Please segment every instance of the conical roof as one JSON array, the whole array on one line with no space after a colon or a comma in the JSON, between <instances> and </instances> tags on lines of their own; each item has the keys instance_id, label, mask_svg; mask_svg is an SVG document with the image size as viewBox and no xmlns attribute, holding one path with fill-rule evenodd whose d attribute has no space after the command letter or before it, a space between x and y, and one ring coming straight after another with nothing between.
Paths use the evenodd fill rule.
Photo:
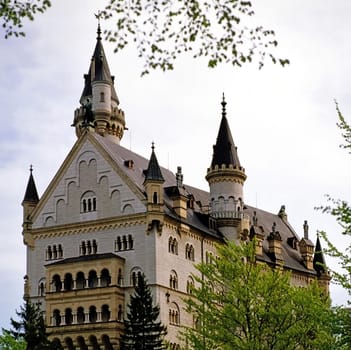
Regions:
<instances>
[{"instance_id":1,"label":"conical roof","mask_svg":"<svg viewBox=\"0 0 351 350\"><path fill-rule=\"evenodd\" d=\"M103 81L111 83L111 98L115 100L119 103L117 95L114 86L114 77L111 75L107 60L102 43L101 36L101 32L100 25L98 25L97 35L97 40L88 73L84 75L85 83L84 87L80 101L82 102L85 97L92 97L92 82L97 81Z\"/></svg>"},{"instance_id":2,"label":"conical roof","mask_svg":"<svg viewBox=\"0 0 351 350\"><path fill-rule=\"evenodd\" d=\"M39 198L34 179L32 172L32 165L30 168L30 175L27 186L23 201L24 202L28 202L37 203L39 200Z\"/></svg>"},{"instance_id":3,"label":"conical roof","mask_svg":"<svg viewBox=\"0 0 351 350\"><path fill-rule=\"evenodd\" d=\"M324 256L320 241L319 236L317 236L317 239L315 248L315 252L313 260L313 266L319 275L322 273L326 272L326 265Z\"/></svg>"},{"instance_id":4,"label":"conical roof","mask_svg":"<svg viewBox=\"0 0 351 350\"><path fill-rule=\"evenodd\" d=\"M221 166L223 163L227 166L231 164L232 165L239 168L241 167L236 147L234 143L233 139L226 115L226 103L223 94L222 109L222 117L216 143L213 147L213 156L212 160L211 167L215 167L215 165Z\"/></svg>"},{"instance_id":5,"label":"conical roof","mask_svg":"<svg viewBox=\"0 0 351 350\"><path fill-rule=\"evenodd\" d=\"M156 181L160 181L164 182L165 181L162 174L160 167L158 163L156 155L154 151L154 144L152 144L152 151L148 165L148 167L145 173L145 181L150 180Z\"/></svg>"}]
</instances>

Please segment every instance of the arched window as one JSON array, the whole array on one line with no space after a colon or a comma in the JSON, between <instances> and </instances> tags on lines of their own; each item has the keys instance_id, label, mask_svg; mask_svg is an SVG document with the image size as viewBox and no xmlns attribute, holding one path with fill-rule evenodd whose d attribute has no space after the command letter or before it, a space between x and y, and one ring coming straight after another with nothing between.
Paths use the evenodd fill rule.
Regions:
<instances>
[{"instance_id":1,"label":"arched window","mask_svg":"<svg viewBox=\"0 0 351 350\"><path fill-rule=\"evenodd\" d=\"M127 240L126 236L123 236L123 250L127 250Z\"/></svg>"},{"instance_id":2,"label":"arched window","mask_svg":"<svg viewBox=\"0 0 351 350\"><path fill-rule=\"evenodd\" d=\"M47 251L47 255L46 253L47 257L47 260L51 260L52 258L52 250L51 246L48 246Z\"/></svg>"},{"instance_id":3,"label":"arched window","mask_svg":"<svg viewBox=\"0 0 351 350\"><path fill-rule=\"evenodd\" d=\"M158 202L158 197L157 192L154 192L153 195L153 204L157 204Z\"/></svg>"},{"instance_id":4,"label":"arched window","mask_svg":"<svg viewBox=\"0 0 351 350\"><path fill-rule=\"evenodd\" d=\"M92 245L92 254L96 254L97 252L97 244L96 240L93 240Z\"/></svg>"},{"instance_id":5,"label":"arched window","mask_svg":"<svg viewBox=\"0 0 351 350\"><path fill-rule=\"evenodd\" d=\"M122 269L120 269L118 270L118 274L117 281L119 286L123 286L123 278Z\"/></svg>"},{"instance_id":6,"label":"arched window","mask_svg":"<svg viewBox=\"0 0 351 350\"><path fill-rule=\"evenodd\" d=\"M142 273L140 268L139 267L135 267L131 270L130 279L130 284L135 287L136 286L137 286L139 278L140 278Z\"/></svg>"},{"instance_id":7,"label":"arched window","mask_svg":"<svg viewBox=\"0 0 351 350\"><path fill-rule=\"evenodd\" d=\"M132 250L133 248L133 244L134 244L132 235L128 235L128 241L129 249Z\"/></svg>"},{"instance_id":8,"label":"arched window","mask_svg":"<svg viewBox=\"0 0 351 350\"><path fill-rule=\"evenodd\" d=\"M53 312L53 326L60 326L61 322L61 320L60 311L57 309L56 308Z\"/></svg>"},{"instance_id":9,"label":"arched window","mask_svg":"<svg viewBox=\"0 0 351 350\"><path fill-rule=\"evenodd\" d=\"M80 249L80 255L86 255L86 246L85 241L82 241Z\"/></svg>"},{"instance_id":10,"label":"arched window","mask_svg":"<svg viewBox=\"0 0 351 350\"><path fill-rule=\"evenodd\" d=\"M58 246L58 258L60 258L60 260L63 256L63 251L62 246L60 243Z\"/></svg>"},{"instance_id":11,"label":"arched window","mask_svg":"<svg viewBox=\"0 0 351 350\"><path fill-rule=\"evenodd\" d=\"M89 256L92 252L92 249L90 240L88 240L87 243L87 253Z\"/></svg>"},{"instance_id":12,"label":"arched window","mask_svg":"<svg viewBox=\"0 0 351 350\"><path fill-rule=\"evenodd\" d=\"M67 308L65 311L65 324L67 325L71 325L73 322L73 317L72 310L71 308Z\"/></svg>"},{"instance_id":13,"label":"arched window","mask_svg":"<svg viewBox=\"0 0 351 350\"><path fill-rule=\"evenodd\" d=\"M98 279L97 274L95 270L91 270L89 273L88 278L88 284L89 288L94 288L98 286Z\"/></svg>"},{"instance_id":14,"label":"arched window","mask_svg":"<svg viewBox=\"0 0 351 350\"><path fill-rule=\"evenodd\" d=\"M38 288L38 296L45 296L45 280L41 280L39 283Z\"/></svg>"},{"instance_id":15,"label":"arched window","mask_svg":"<svg viewBox=\"0 0 351 350\"><path fill-rule=\"evenodd\" d=\"M95 193L92 191L86 191L81 198L81 212L83 213L87 212L96 211L97 207L97 202Z\"/></svg>"},{"instance_id":16,"label":"arched window","mask_svg":"<svg viewBox=\"0 0 351 350\"><path fill-rule=\"evenodd\" d=\"M118 251L122 250L122 243L121 238L119 235L117 238L117 249Z\"/></svg>"},{"instance_id":17,"label":"arched window","mask_svg":"<svg viewBox=\"0 0 351 350\"><path fill-rule=\"evenodd\" d=\"M118 306L118 310L117 317L118 321L123 321L123 311L122 306L120 303Z\"/></svg>"},{"instance_id":18,"label":"arched window","mask_svg":"<svg viewBox=\"0 0 351 350\"><path fill-rule=\"evenodd\" d=\"M193 294L194 282L194 280L190 275L187 280L187 294Z\"/></svg>"},{"instance_id":19,"label":"arched window","mask_svg":"<svg viewBox=\"0 0 351 350\"><path fill-rule=\"evenodd\" d=\"M171 289L177 290L178 288L178 279L176 271L172 270L170 274L169 284Z\"/></svg>"},{"instance_id":20,"label":"arched window","mask_svg":"<svg viewBox=\"0 0 351 350\"><path fill-rule=\"evenodd\" d=\"M97 316L96 307L94 306L90 306L89 311L89 322L94 323L97 321Z\"/></svg>"},{"instance_id":21,"label":"arched window","mask_svg":"<svg viewBox=\"0 0 351 350\"><path fill-rule=\"evenodd\" d=\"M101 272L100 280L101 286L101 287L105 287L110 285L111 281L111 279L108 269L103 269Z\"/></svg>"},{"instance_id":22,"label":"arched window","mask_svg":"<svg viewBox=\"0 0 351 350\"><path fill-rule=\"evenodd\" d=\"M67 291L69 291L73 289L73 279L71 274L70 273L66 273L64 279L64 289Z\"/></svg>"},{"instance_id":23,"label":"arched window","mask_svg":"<svg viewBox=\"0 0 351 350\"><path fill-rule=\"evenodd\" d=\"M169 252L176 255L178 254L178 243L176 238L170 237L169 239L168 246Z\"/></svg>"},{"instance_id":24,"label":"arched window","mask_svg":"<svg viewBox=\"0 0 351 350\"><path fill-rule=\"evenodd\" d=\"M177 304L173 302L172 302L170 306L169 313L169 323L173 325L180 325L180 317L179 308Z\"/></svg>"},{"instance_id":25,"label":"arched window","mask_svg":"<svg viewBox=\"0 0 351 350\"><path fill-rule=\"evenodd\" d=\"M79 289L84 289L85 287L85 277L83 272L78 272L76 278L76 288Z\"/></svg>"},{"instance_id":26,"label":"arched window","mask_svg":"<svg viewBox=\"0 0 351 350\"><path fill-rule=\"evenodd\" d=\"M65 344L68 350L75 350L75 347L74 347L72 338L68 337L64 339L65 343Z\"/></svg>"},{"instance_id":27,"label":"arched window","mask_svg":"<svg viewBox=\"0 0 351 350\"><path fill-rule=\"evenodd\" d=\"M53 292L57 292L61 291L62 287L62 283L59 274L58 276L57 274L53 276L52 282Z\"/></svg>"},{"instance_id":28,"label":"arched window","mask_svg":"<svg viewBox=\"0 0 351 350\"><path fill-rule=\"evenodd\" d=\"M85 322L85 317L84 308L82 307L78 307L77 312L77 323L79 323L80 324Z\"/></svg>"},{"instance_id":29,"label":"arched window","mask_svg":"<svg viewBox=\"0 0 351 350\"><path fill-rule=\"evenodd\" d=\"M194 257L195 256L194 251L194 247L192 245L188 244L186 246L185 255L186 259L193 261L195 260Z\"/></svg>"},{"instance_id":30,"label":"arched window","mask_svg":"<svg viewBox=\"0 0 351 350\"><path fill-rule=\"evenodd\" d=\"M105 304L106 305L103 305L101 310L102 320L104 322L106 322L110 320L110 313L109 306Z\"/></svg>"},{"instance_id":31,"label":"arched window","mask_svg":"<svg viewBox=\"0 0 351 350\"><path fill-rule=\"evenodd\" d=\"M53 245L53 259L57 259L57 250L56 245Z\"/></svg>"}]
</instances>

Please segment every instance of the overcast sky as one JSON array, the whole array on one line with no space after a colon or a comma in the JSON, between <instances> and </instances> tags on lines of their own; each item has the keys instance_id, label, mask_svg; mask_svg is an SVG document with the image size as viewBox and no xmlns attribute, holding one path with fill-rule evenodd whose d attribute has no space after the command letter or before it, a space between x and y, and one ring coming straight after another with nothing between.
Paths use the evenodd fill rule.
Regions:
<instances>
[{"instance_id":1,"label":"overcast sky","mask_svg":"<svg viewBox=\"0 0 351 350\"><path fill-rule=\"evenodd\" d=\"M180 58L173 72L154 72L140 79L142 64L133 48L114 55L112 44L104 43L111 71L116 77L116 88L128 127L121 144L149 158L151 142L155 142L159 163L175 172L178 165L182 165L185 183L208 190L204 176L210 163L221 115L221 92L226 94L228 118L242 165L246 168L247 179L244 189L246 203L274 213L284 204L291 224L301 237L303 221L308 219L311 240L316 241L316 230L327 230L330 239L342 247L349 243L333 219L313 209L324 202L326 193L338 198L351 199L351 156L338 147L342 140L336 125L337 118L334 102L336 98L346 118L351 122L351 20L351 2L347 0L255 0L257 21L276 31L279 44L277 55L291 59L291 66L284 68L268 63L261 71L254 65L239 69L225 66L209 71L204 61L194 61L187 57ZM95 43L97 22L93 14L100 10L97 0L53 0L53 8L25 27L27 37L20 39L0 40L0 94L2 126L0 130L0 221L0 273L1 277L0 326L8 328L10 317L15 317L15 311L22 303L26 258L21 234L22 214L21 205L29 175L29 165L33 163L35 180L41 196L76 140L74 129L70 127L83 87L83 74L87 73ZM333 303L346 303L347 295L338 287L332 287ZM328 263L333 267L336 263L328 259Z\"/></svg>"}]
</instances>

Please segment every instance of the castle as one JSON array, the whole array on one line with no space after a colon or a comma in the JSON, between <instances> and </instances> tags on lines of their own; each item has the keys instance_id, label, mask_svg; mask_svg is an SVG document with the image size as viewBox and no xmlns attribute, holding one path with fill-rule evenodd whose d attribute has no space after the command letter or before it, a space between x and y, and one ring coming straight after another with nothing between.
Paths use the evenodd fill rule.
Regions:
<instances>
[{"instance_id":1,"label":"castle","mask_svg":"<svg viewBox=\"0 0 351 350\"><path fill-rule=\"evenodd\" d=\"M247 205L244 200L245 169L240 163L227 118L224 96L221 105L221 121L211 160L210 144L208 148L210 166L204 174L209 185L209 192L184 184L180 166L175 174L159 165L154 145L152 145L150 158L146 159L120 145L126 125L125 118L103 48L99 26L97 40L78 109L74 113L73 125L78 139L74 145L43 195L39 198L31 169L23 203L23 236L27 251L27 269L23 296L33 302L40 302L45 312L47 328L52 337L66 349L118 349L126 308L140 273L145 273L152 290L155 302L160 305L160 318L168 330L167 338L172 349L179 349L178 333L182 326L193 326L193 317L185 312L183 300L190 292L194 281L191 275L197 272L193 264L209 261L216 253L216 245L228 240L240 241L255 237L257 242L256 259L271 266L290 271L293 285L303 286L315 279L328 294L330 278L325 268L319 240L314 245L309 238L307 221L303 227L303 238L299 237L289 223L284 205L276 215Z\"/></svg>"}]
</instances>

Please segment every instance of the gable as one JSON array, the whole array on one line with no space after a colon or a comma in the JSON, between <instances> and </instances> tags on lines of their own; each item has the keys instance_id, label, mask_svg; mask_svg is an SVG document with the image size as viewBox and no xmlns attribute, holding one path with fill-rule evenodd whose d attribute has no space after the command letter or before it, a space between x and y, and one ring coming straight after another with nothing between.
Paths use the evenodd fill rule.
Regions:
<instances>
[{"instance_id":1,"label":"gable","mask_svg":"<svg viewBox=\"0 0 351 350\"><path fill-rule=\"evenodd\" d=\"M117 164L106 156L103 149L97 144L91 141L88 135L84 135L75 145L41 199L33 215L33 228L37 228L96 220L144 212L146 210L141 191L131 183L127 182Z\"/></svg>"}]
</instances>

